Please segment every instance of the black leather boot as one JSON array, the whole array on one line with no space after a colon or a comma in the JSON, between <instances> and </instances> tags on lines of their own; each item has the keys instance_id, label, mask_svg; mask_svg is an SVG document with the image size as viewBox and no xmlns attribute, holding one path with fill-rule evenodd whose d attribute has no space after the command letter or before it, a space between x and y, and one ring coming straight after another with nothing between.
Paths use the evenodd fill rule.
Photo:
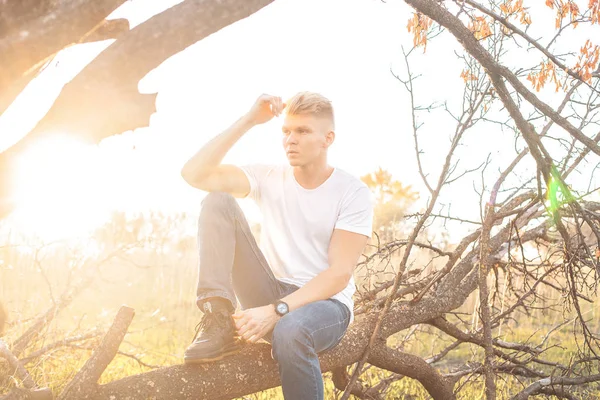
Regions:
<instances>
[{"instance_id":1,"label":"black leather boot","mask_svg":"<svg viewBox=\"0 0 600 400\"><path fill-rule=\"evenodd\" d=\"M184 364L204 363L219 360L226 356L236 353L242 349L237 334L231 311L226 302L221 300L207 300L202 306L204 316L196 328L196 332L192 343L186 350L184 356Z\"/></svg>"}]
</instances>

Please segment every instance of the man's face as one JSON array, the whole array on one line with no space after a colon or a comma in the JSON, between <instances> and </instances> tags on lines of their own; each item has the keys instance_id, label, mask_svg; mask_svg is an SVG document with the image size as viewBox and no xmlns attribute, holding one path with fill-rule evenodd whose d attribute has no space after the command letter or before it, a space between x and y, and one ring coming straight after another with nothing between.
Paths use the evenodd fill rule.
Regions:
<instances>
[{"instance_id":1,"label":"man's face","mask_svg":"<svg viewBox=\"0 0 600 400\"><path fill-rule=\"evenodd\" d=\"M286 114L282 128L282 142L284 150L291 166L302 166L310 163L324 156L328 147L333 141L334 135L330 121L326 118L317 117L312 115L290 115Z\"/></svg>"}]
</instances>

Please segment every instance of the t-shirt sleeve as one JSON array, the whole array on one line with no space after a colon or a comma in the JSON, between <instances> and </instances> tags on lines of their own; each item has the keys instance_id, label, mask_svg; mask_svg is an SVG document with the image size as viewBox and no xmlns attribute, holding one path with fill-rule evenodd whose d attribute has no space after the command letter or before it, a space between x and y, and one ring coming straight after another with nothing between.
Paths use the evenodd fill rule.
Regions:
<instances>
[{"instance_id":1,"label":"t-shirt sleeve","mask_svg":"<svg viewBox=\"0 0 600 400\"><path fill-rule=\"evenodd\" d=\"M339 229L362 234L370 238L372 234L374 207L374 199L370 189L364 185L352 192L343 200L341 209L334 229Z\"/></svg>"},{"instance_id":2,"label":"t-shirt sleeve","mask_svg":"<svg viewBox=\"0 0 600 400\"><path fill-rule=\"evenodd\" d=\"M250 185L250 191L247 197L252 199L258 202L261 198L262 190L264 182L269 173L274 167L270 165L258 164L251 164L242 166L240 168L245 174L249 181Z\"/></svg>"}]
</instances>

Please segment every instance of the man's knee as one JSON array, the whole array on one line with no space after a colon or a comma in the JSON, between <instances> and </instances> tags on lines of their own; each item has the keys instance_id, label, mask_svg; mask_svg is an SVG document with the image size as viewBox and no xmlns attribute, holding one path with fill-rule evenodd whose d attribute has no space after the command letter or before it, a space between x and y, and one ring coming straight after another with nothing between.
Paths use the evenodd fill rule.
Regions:
<instances>
[{"instance_id":1,"label":"man's knee","mask_svg":"<svg viewBox=\"0 0 600 400\"><path fill-rule=\"evenodd\" d=\"M231 194L224 192L209 192L202 201L201 204L202 209L209 209L213 210L220 209L228 209L235 204L235 198Z\"/></svg>"},{"instance_id":2,"label":"man's knee","mask_svg":"<svg viewBox=\"0 0 600 400\"><path fill-rule=\"evenodd\" d=\"M274 359L280 363L286 360L292 360L301 357L311 351L311 339L310 334L306 326L299 321L292 318L289 315L284 317L276 324L272 334L272 354Z\"/></svg>"}]
</instances>

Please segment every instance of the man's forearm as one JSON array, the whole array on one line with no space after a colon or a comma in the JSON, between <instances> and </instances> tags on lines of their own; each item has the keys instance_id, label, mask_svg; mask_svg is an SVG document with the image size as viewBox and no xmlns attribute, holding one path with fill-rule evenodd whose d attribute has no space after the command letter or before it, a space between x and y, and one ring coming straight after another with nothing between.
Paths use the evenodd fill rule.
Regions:
<instances>
[{"instance_id":1,"label":"man's forearm","mask_svg":"<svg viewBox=\"0 0 600 400\"><path fill-rule=\"evenodd\" d=\"M199 181L211 173L211 170L221 164L223 159L227 153L240 138L249 130L254 126L253 121L246 115L240 118L227 129L204 145L194 156L190 158L184 166L181 172L186 181Z\"/></svg>"},{"instance_id":2,"label":"man's forearm","mask_svg":"<svg viewBox=\"0 0 600 400\"><path fill-rule=\"evenodd\" d=\"M288 304L290 312L305 305L316 301L329 299L334 295L342 291L348 284L350 277L346 274L339 273L336 269L329 268L316 276L302 287L289 295L281 299Z\"/></svg>"}]
</instances>

